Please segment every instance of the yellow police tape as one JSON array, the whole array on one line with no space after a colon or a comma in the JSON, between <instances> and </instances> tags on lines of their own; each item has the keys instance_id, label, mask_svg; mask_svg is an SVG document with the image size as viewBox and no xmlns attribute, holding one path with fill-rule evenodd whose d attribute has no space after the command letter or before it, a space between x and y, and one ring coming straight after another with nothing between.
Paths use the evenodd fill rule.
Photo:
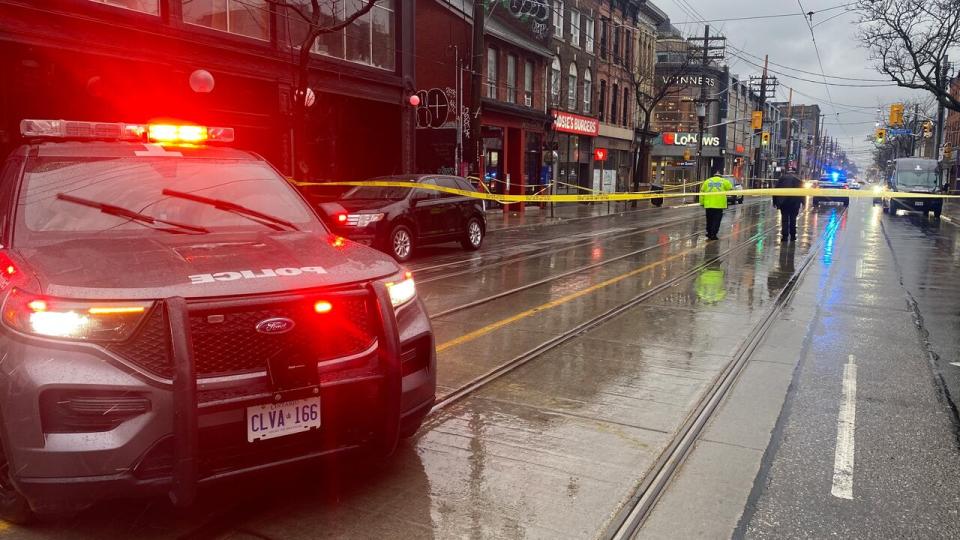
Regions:
<instances>
[{"instance_id":1,"label":"yellow police tape","mask_svg":"<svg viewBox=\"0 0 960 540\"><path fill-rule=\"evenodd\" d=\"M869 190L802 188L768 188L713 192L663 193L655 192L633 192L580 195L525 195L486 193L406 181L369 181L347 182L300 182L291 180L296 186L345 186L394 187L430 190L461 196L504 203L545 202L561 203L623 201L676 198L706 195L718 196L722 195L752 197L789 196L832 198L885 198L908 199L960 199L960 195L951 195L935 193L876 192Z\"/></svg>"}]
</instances>

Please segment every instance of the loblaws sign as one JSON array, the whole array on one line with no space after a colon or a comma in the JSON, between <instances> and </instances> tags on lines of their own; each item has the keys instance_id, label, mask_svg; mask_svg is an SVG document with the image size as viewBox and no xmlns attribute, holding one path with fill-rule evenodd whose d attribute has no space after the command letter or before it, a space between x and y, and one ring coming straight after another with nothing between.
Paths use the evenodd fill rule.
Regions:
<instances>
[{"instance_id":1,"label":"loblaws sign","mask_svg":"<svg viewBox=\"0 0 960 540\"><path fill-rule=\"evenodd\" d=\"M599 132L599 121L594 118L586 117L555 110L551 112L554 117L553 130L561 132L573 133L583 135L596 136Z\"/></svg>"},{"instance_id":2,"label":"loblaws sign","mask_svg":"<svg viewBox=\"0 0 960 540\"><path fill-rule=\"evenodd\" d=\"M669 146L679 146L696 145L698 142L698 135L694 133L680 133L668 132L662 134L662 144ZM716 136L704 135L703 142L703 146L720 146L720 138Z\"/></svg>"}]
</instances>

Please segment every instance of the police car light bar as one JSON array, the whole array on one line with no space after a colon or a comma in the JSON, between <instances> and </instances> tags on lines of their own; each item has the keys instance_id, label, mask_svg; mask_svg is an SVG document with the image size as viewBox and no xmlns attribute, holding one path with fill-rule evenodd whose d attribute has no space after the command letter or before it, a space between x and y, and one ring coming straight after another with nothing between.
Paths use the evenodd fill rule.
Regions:
<instances>
[{"instance_id":1,"label":"police car light bar","mask_svg":"<svg viewBox=\"0 0 960 540\"><path fill-rule=\"evenodd\" d=\"M210 127L191 125L110 123L77 121L25 119L20 122L21 134L25 137L35 137L77 139L151 141L162 143L176 143L193 144L207 142L234 142L234 128Z\"/></svg>"}]
</instances>

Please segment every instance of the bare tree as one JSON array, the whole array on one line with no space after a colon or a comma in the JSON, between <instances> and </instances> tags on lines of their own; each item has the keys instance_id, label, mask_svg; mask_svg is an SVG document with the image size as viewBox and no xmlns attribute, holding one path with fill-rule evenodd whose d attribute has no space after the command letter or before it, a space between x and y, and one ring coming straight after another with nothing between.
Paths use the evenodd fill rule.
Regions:
<instances>
[{"instance_id":1,"label":"bare tree","mask_svg":"<svg viewBox=\"0 0 960 540\"><path fill-rule=\"evenodd\" d=\"M357 0L363 4L352 13L347 13L342 20L337 20L337 14L343 13L342 7L347 0L266 0L279 12L284 12L293 25L303 25L303 36L298 43L291 43L290 46L297 48L297 73L292 106L292 116L294 136L293 150L294 156L294 178L301 179L309 175L309 164L301 158L306 155L306 136L311 54L319 37L323 35L341 31L372 10L378 0ZM293 41L294 32L289 28L288 33Z\"/></svg>"},{"instance_id":2,"label":"bare tree","mask_svg":"<svg viewBox=\"0 0 960 540\"><path fill-rule=\"evenodd\" d=\"M960 43L960 3L956 0L857 0L855 9L860 12L860 29L858 38L869 51L878 71L884 74L901 87L924 90L932 93L943 106L954 111L960 111L960 100L950 95L947 60L948 53Z\"/></svg>"},{"instance_id":3,"label":"bare tree","mask_svg":"<svg viewBox=\"0 0 960 540\"><path fill-rule=\"evenodd\" d=\"M680 79L691 73L692 61L691 56L686 54L683 61L661 68L659 72L652 70L629 69L631 83L636 104L642 116L640 139L638 145L639 159L633 175L632 191L639 191L639 186L647 181L651 148L651 126L653 114L660 102L670 94L681 91L687 86L680 84Z\"/></svg>"}]
</instances>

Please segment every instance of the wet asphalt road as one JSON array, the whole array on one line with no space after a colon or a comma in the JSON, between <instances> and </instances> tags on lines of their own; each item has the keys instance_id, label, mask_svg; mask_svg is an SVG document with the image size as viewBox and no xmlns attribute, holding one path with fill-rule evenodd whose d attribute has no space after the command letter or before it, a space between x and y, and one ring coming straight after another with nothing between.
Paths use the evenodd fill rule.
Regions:
<instances>
[{"instance_id":1,"label":"wet asphalt road","mask_svg":"<svg viewBox=\"0 0 960 540\"><path fill-rule=\"evenodd\" d=\"M592 538L603 532L704 393L820 238L824 245L790 308L800 330L809 331L795 385L755 487L740 533L750 536L823 536L834 530L857 536L880 536L903 528L870 528L888 501L911 498L898 515L935 527L951 517L948 510L957 484L957 439L945 396L955 390L960 297L950 281L960 259L959 228L899 216L892 219L856 202L847 214L837 206L811 211L800 217L801 237L795 246L780 246L776 216L768 204L760 201L727 211L719 243L704 242L702 211L696 208L654 209L545 227L497 231L488 236L484 250L471 254L447 245L429 249L411 265L437 331L439 395L448 396L538 345L659 286L668 286L616 317L565 342L438 410L415 438L402 443L395 457L383 463L355 454L273 477L249 479L205 492L198 506L188 511L175 511L163 500L105 502L74 519L29 530L0 524L0 537L19 538L451 538ZM867 402L877 410L862 423L875 430L875 448L861 442L874 458L857 456L877 485L873 498L861 499L857 512L824 514L834 503L811 470L832 470L840 373L853 344L876 394ZM905 463L895 478L883 479L890 455ZM935 378L938 370L946 381L938 398ZM931 509L932 491L944 497ZM910 514L924 502L928 511Z\"/></svg>"},{"instance_id":2,"label":"wet asphalt road","mask_svg":"<svg viewBox=\"0 0 960 540\"><path fill-rule=\"evenodd\" d=\"M960 438L955 409L960 390L960 292L955 275L960 266L960 228L947 222L931 221L916 215L887 216L863 203L845 220L844 229L793 303L791 317L801 323L796 337L803 339L790 391L736 535L751 538L822 538L827 536L877 538L960 538ZM852 423L851 473L849 491L837 490L838 417L844 414L845 371L854 384Z\"/></svg>"}]
</instances>

